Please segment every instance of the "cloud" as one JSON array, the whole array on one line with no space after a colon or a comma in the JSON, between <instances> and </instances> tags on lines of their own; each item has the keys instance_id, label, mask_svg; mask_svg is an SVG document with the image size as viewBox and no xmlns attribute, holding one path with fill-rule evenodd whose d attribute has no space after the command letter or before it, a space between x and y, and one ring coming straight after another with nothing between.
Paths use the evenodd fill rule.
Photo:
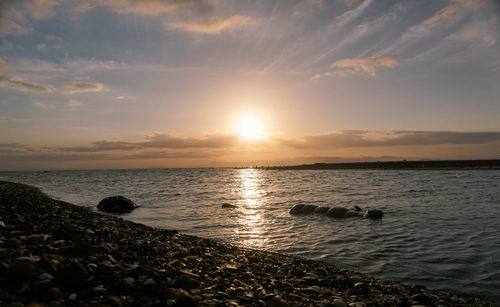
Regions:
<instances>
[{"instance_id":1,"label":"cloud","mask_svg":"<svg viewBox=\"0 0 500 307\"><path fill-rule=\"evenodd\" d=\"M127 14L150 15L156 16L171 12L183 8L188 8L193 12L197 12L199 13L208 11L213 9L213 5L210 1L204 0L95 0L93 1L79 4L73 11L73 13L84 13L93 9L97 5L106 6L110 8L115 12L121 14Z\"/></svg>"},{"instance_id":2,"label":"cloud","mask_svg":"<svg viewBox=\"0 0 500 307\"><path fill-rule=\"evenodd\" d=\"M313 75L310 79L311 81L316 82L321 78L321 75L320 74L317 74Z\"/></svg>"},{"instance_id":3,"label":"cloud","mask_svg":"<svg viewBox=\"0 0 500 307\"><path fill-rule=\"evenodd\" d=\"M302 138L294 140L277 140L283 145L300 149L310 148L323 149L351 148L356 147L374 147L428 145L457 144L480 144L497 141L500 141L500 132L463 132L441 131L375 131L353 130L339 131L321 135L306 136Z\"/></svg>"},{"instance_id":4,"label":"cloud","mask_svg":"<svg viewBox=\"0 0 500 307\"><path fill-rule=\"evenodd\" d=\"M54 7L59 5L58 1L52 0L22 0L22 5L27 12L33 19L38 20L51 19L55 14Z\"/></svg>"},{"instance_id":5,"label":"cloud","mask_svg":"<svg viewBox=\"0 0 500 307\"><path fill-rule=\"evenodd\" d=\"M325 0L303 0L299 2L293 7L293 16L299 16L308 15L316 12L320 10L324 7L325 3Z\"/></svg>"},{"instance_id":6,"label":"cloud","mask_svg":"<svg viewBox=\"0 0 500 307\"><path fill-rule=\"evenodd\" d=\"M29 23L26 17L27 16L35 20L40 20L49 19L55 16L55 12L54 7L59 5L58 1L54 0L24 0L22 1L3 1L0 4L0 37L4 37L7 35L25 35L31 32L32 28Z\"/></svg>"},{"instance_id":7,"label":"cloud","mask_svg":"<svg viewBox=\"0 0 500 307\"><path fill-rule=\"evenodd\" d=\"M6 87L21 91L33 92L44 93L50 93L54 91L56 90L51 86L49 85L40 85L20 80L17 80L7 76L0 76L0 87Z\"/></svg>"},{"instance_id":8,"label":"cloud","mask_svg":"<svg viewBox=\"0 0 500 307\"><path fill-rule=\"evenodd\" d=\"M340 2L344 4L346 7L350 8L355 4L360 1L358 0L340 0Z\"/></svg>"},{"instance_id":9,"label":"cloud","mask_svg":"<svg viewBox=\"0 0 500 307\"><path fill-rule=\"evenodd\" d=\"M67 102L67 106L71 108L75 108L81 106L82 104L82 103L76 100L72 99L71 99Z\"/></svg>"},{"instance_id":10,"label":"cloud","mask_svg":"<svg viewBox=\"0 0 500 307\"><path fill-rule=\"evenodd\" d=\"M0 37L4 37L8 35L25 35L29 33L32 29L29 26L23 25L11 19L7 18L3 16L0 16Z\"/></svg>"},{"instance_id":11,"label":"cloud","mask_svg":"<svg viewBox=\"0 0 500 307\"><path fill-rule=\"evenodd\" d=\"M400 61L398 57L386 55L386 56L373 57L369 58L361 58L345 59L339 60L331 64L331 68L334 68L334 75L345 76L355 74L368 75L373 77L376 75L376 71L378 67L393 68L398 66Z\"/></svg>"},{"instance_id":12,"label":"cloud","mask_svg":"<svg viewBox=\"0 0 500 307\"><path fill-rule=\"evenodd\" d=\"M239 28L252 26L256 24L256 22L253 18L246 16L239 15L235 15L228 18L216 18L218 17L207 18L195 21L179 22L168 22L165 24L167 28L172 29L177 29L189 32L196 32L210 34L218 34L224 31L229 31L234 30Z\"/></svg>"},{"instance_id":13,"label":"cloud","mask_svg":"<svg viewBox=\"0 0 500 307\"><path fill-rule=\"evenodd\" d=\"M78 93L93 92L98 92L102 91L104 88L103 84L97 83L78 81L74 81L70 84L65 86L63 90L63 93L72 94Z\"/></svg>"},{"instance_id":14,"label":"cloud","mask_svg":"<svg viewBox=\"0 0 500 307\"><path fill-rule=\"evenodd\" d=\"M34 102L33 105L38 108L43 109L55 109L55 106L54 105L50 105L39 102Z\"/></svg>"},{"instance_id":15,"label":"cloud","mask_svg":"<svg viewBox=\"0 0 500 307\"><path fill-rule=\"evenodd\" d=\"M488 0L450 0L448 5L429 18L424 21L422 25L427 26L431 26L439 23L454 17L462 12L467 9L473 9L475 10L483 8L488 5L492 1Z\"/></svg>"},{"instance_id":16,"label":"cloud","mask_svg":"<svg viewBox=\"0 0 500 307\"><path fill-rule=\"evenodd\" d=\"M0 57L0 72L5 71L8 66L8 65L2 57Z\"/></svg>"}]
</instances>

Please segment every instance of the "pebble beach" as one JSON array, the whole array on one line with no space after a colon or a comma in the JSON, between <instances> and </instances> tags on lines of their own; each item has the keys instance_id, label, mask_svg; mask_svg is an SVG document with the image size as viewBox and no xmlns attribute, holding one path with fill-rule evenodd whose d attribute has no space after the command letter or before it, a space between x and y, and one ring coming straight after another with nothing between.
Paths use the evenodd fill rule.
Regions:
<instances>
[{"instance_id":1,"label":"pebble beach","mask_svg":"<svg viewBox=\"0 0 500 307\"><path fill-rule=\"evenodd\" d=\"M125 220L113 215L104 215L89 209L51 198L32 186L8 182L0 182L0 306L257 306L495 306L477 298L379 279L360 273L340 269L325 263L286 255L240 247L209 239L180 234L174 230L158 229Z\"/></svg>"}]
</instances>

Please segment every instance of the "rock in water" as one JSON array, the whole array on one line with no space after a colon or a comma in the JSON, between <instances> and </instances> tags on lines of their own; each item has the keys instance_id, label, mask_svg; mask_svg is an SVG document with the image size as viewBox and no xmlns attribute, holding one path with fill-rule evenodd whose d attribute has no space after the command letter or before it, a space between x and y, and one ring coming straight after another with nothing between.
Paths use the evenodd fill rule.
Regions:
<instances>
[{"instance_id":1,"label":"rock in water","mask_svg":"<svg viewBox=\"0 0 500 307\"><path fill-rule=\"evenodd\" d=\"M98 203L97 208L98 209L105 212L118 213L124 213L129 212L133 210L138 207L134 202L129 199L122 196L111 196L105 198Z\"/></svg>"},{"instance_id":2,"label":"rock in water","mask_svg":"<svg viewBox=\"0 0 500 307\"><path fill-rule=\"evenodd\" d=\"M381 210L377 209L370 209L366 211L364 215L365 218L376 219L381 219L383 216L383 212Z\"/></svg>"},{"instance_id":3,"label":"rock in water","mask_svg":"<svg viewBox=\"0 0 500 307\"><path fill-rule=\"evenodd\" d=\"M314 213L321 214L326 214L327 212L330 208L331 207L317 207L314 211Z\"/></svg>"},{"instance_id":4,"label":"rock in water","mask_svg":"<svg viewBox=\"0 0 500 307\"><path fill-rule=\"evenodd\" d=\"M101 200L97 206L97 210L98 209L105 212L116 213L124 213L129 212L138 207L134 202L122 196L110 196L112 197L107 197Z\"/></svg>"},{"instance_id":5,"label":"rock in water","mask_svg":"<svg viewBox=\"0 0 500 307\"><path fill-rule=\"evenodd\" d=\"M289 213L292 214L300 214L301 209L305 206L302 204L298 204L300 205L296 205L290 209Z\"/></svg>"},{"instance_id":6,"label":"rock in water","mask_svg":"<svg viewBox=\"0 0 500 307\"><path fill-rule=\"evenodd\" d=\"M314 210L319 206L313 205L304 205L300 211L300 214L309 214L313 212L314 212Z\"/></svg>"},{"instance_id":7,"label":"rock in water","mask_svg":"<svg viewBox=\"0 0 500 307\"><path fill-rule=\"evenodd\" d=\"M343 217L345 218L354 217L359 217L364 215L361 212L353 210L348 210L344 215Z\"/></svg>"},{"instance_id":8,"label":"rock in water","mask_svg":"<svg viewBox=\"0 0 500 307\"><path fill-rule=\"evenodd\" d=\"M345 214L348 210L347 208L339 207L334 207L330 209L329 209L327 213L327 216L337 218L343 218Z\"/></svg>"},{"instance_id":9,"label":"rock in water","mask_svg":"<svg viewBox=\"0 0 500 307\"><path fill-rule=\"evenodd\" d=\"M222 208L236 208L238 207L229 203L223 203L222 206Z\"/></svg>"}]
</instances>

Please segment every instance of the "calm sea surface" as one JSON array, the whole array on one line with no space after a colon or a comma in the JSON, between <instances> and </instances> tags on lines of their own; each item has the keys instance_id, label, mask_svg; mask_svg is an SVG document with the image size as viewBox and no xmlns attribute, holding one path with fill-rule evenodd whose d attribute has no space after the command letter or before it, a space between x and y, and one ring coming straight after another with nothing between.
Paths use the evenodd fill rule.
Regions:
<instances>
[{"instance_id":1,"label":"calm sea surface","mask_svg":"<svg viewBox=\"0 0 500 307\"><path fill-rule=\"evenodd\" d=\"M141 170L52 171L48 172L0 172L0 179L34 185L54 197L93 209L102 198L113 195L123 195L143 206L123 218L161 228L176 229L183 233L217 239L239 245L326 261L342 268L359 271L384 278L475 295L497 303L500 299L500 171L490 170L345 170L286 171L243 169L155 169ZM296 204L308 204L382 209L385 214L383 220L375 221L359 218L335 219L320 215L292 216L287 211ZM237 205L238 209L221 209L223 202Z\"/></svg>"}]
</instances>

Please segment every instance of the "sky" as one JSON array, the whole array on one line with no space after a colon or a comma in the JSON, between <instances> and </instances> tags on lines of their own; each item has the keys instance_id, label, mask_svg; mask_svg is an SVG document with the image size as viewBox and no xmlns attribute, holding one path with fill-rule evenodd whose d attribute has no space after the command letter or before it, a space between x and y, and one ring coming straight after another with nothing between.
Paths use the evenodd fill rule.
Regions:
<instances>
[{"instance_id":1,"label":"sky","mask_svg":"<svg viewBox=\"0 0 500 307\"><path fill-rule=\"evenodd\" d=\"M500 2L495 0L302 0L25 0L19 1L1 0L0 5L0 170L90 169L111 168L265 166L325 162L375 161L437 159L500 159Z\"/></svg>"}]
</instances>

